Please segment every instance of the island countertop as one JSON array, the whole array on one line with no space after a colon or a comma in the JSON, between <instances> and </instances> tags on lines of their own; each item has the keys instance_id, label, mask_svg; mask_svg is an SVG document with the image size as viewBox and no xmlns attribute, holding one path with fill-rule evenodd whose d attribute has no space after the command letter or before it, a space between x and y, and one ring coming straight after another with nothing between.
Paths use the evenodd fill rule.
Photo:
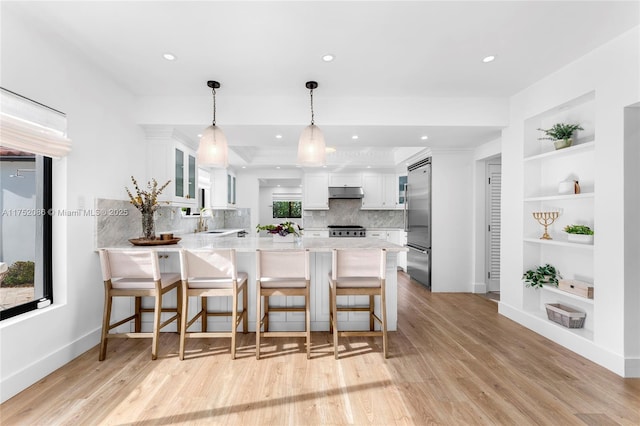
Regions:
<instances>
[{"instance_id":1,"label":"island countertop","mask_svg":"<svg viewBox=\"0 0 640 426\"><path fill-rule=\"evenodd\" d=\"M312 252L329 252L334 249L355 249L378 248L385 249L389 252L398 252L407 251L406 247L375 238L307 238L303 237L294 242L288 243L276 242L270 237L222 237L206 233L180 234L181 241L176 244L147 246L135 246L129 243L105 248L114 249L136 248L145 249L152 249L164 252L178 251L182 249L234 249L238 252L253 252L258 249L269 250L284 250L307 249Z\"/></svg>"},{"instance_id":2,"label":"island countertop","mask_svg":"<svg viewBox=\"0 0 640 426\"><path fill-rule=\"evenodd\" d=\"M237 253L238 270L248 273L248 299L249 331L255 331L256 306L256 295L255 276L256 270L255 253L257 249L270 250L291 250L308 249L310 253L311 279L311 327L313 331L329 331L329 305L328 274L331 269L332 257L330 252L334 249L359 249L378 248L387 250L386 280L387 324L389 332L397 329L397 254L408 249L405 247L376 238L348 237L318 238L301 238L294 242L284 243L276 242L270 237L247 236L243 237L225 237L204 233L199 233L178 235L181 239L177 244L145 246L135 246L129 243L103 248L114 249L154 250L161 254L161 268L170 271L180 271L180 260L178 254L182 249L235 249ZM277 313L270 320L270 329L276 331L301 329L304 325L304 315ZM370 326L368 312L340 312L339 319L348 330L368 330ZM219 331L228 330L227 317L215 317L207 320L209 329ZM368 304L368 296L349 296L345 301L347 305L360 306ZM163 306L176 307L176 294L170 293L163 299ZM227 301L212 300L209 308L220 310L228 309ZM277 305L287 303L284 296L273 296L269 299ZM142 323L143 330L152 330L152 323L145 317ZM380 304L377 298L375 311L380 315ZM143 301L143 306L147 307L153 301ZM170 324L166 331L175 331ZM196 303L199 310L199 299Z\"/></svg>"}]
</instances>

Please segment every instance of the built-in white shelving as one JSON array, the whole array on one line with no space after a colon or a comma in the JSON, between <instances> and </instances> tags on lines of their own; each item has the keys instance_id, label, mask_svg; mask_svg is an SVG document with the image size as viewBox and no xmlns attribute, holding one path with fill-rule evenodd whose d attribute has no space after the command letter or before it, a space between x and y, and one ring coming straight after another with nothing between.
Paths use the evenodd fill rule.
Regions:
<instances>
[{"instance_id":1,"label":"built-in white shelving","mask_svg":"<svg viewBox=\"0 0 640 426\"><path fill-rule=\"evenodd\" d=\"M594 300L561 290L555 287L545 285L542 287L542 291L545 291L559 295L566 298L590 305L594 305Z\"/></svg>"},{"instance_id":2,"label":"built-in white shelving","mask_svg":"<svg viewBox=\"0 0 640 426\"><path fill-rule=\"evenodd\" d=\"M593 192L585 192L578 194L554 195L545 195L532 197L528 197L524 198L525 202L552 201L571 200L576 200L593 198L596 194Z\"/></svg>"},{"instance_id":3,"label":"built-in white shelving","mask_svg":"<svg viewBox=\"0 0 640 426\"><path fill-rule=\"evenodd\" d=\"M564 240L555 239L551 240L547 240L533 237L525 237L524 242L543 245L556 246L567 247L579 249L588 249L593 250L594 246L593 244L577 243L571 242Z\"/></svg>"},{"instance_id":4,"label":"built-in white shelving","mask_svg":"<svg viewBox=\"0 0 640 426\"><path fill-rule=\"evenodd\" d=\"M583 244L568 241L563 229L569 224L582 224L594 228L596 190L595 181L595 143L595 93L590 93L525 120L524 131L523 169L524 173L523 187L523 264L525 269L549 263L554 266L568 279L580 279L593 283L594 244ZM553 287L546 286L539 291L525 291L523 300L524 312L540 323L535 327L545 334L568 340L578 338L594 342L596 301L566 292ZM568 328L547 319L545 303L560 303L574 307L586 313L584 327L579 329ZM574 145L567 148L554 150L553 142L539 139L542 135L539 129L549 128L557 123L578 123L585 129L574 135ZM551 240L539 239L545 228L532 217L532 212L543 212L558 211L560 216L548 227ZM560 186L568 181L578 182L579 194L560 194Z\"/></svg>"},{"instance_id":5,"label":"built-in white shelving","mask_svg":"<svg viewBox=\"0 0 640 426\"><path fill-rule=\"evenodd\" d=\"M573 155L578 153L590 151L594 149L595 145L595 141L593 140L591 141L577 144L570 147L558 150L544 152L540 154L529 156L524 158L524 161L527 162L536 161Z\"/></svg>"}]
</instances>

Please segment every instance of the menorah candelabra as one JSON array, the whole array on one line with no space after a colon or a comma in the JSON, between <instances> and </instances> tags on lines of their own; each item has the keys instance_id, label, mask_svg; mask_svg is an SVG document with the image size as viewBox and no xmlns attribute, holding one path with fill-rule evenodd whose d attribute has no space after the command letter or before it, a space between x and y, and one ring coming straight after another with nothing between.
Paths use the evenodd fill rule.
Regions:
<instances>
[{"instance_id":1,"label":"menorah candelabra","mask_svg":"<svg viewBox=\"0 0 640 426\"><path fill-rule=\"evenodd\" d=\"M559 216L559 212L555 211L556 212L532 212L533 216L540 224L544 226L544 234L539 239L552 240L551 236L547 233L548 226L552 224Z\"/></svg>"}]
</instances>

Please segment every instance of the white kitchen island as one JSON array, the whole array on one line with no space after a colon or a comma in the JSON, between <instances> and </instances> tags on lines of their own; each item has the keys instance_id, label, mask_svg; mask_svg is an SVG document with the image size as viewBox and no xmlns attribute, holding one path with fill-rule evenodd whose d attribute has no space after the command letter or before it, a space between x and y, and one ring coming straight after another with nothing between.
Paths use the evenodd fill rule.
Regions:
<instances>
[{"instance_id":1,"label":"white kitchen island","mask_svg":"<svg viewBox=\"0 0 640 426\"><path fill-rule=\"evenodd\" d=\"M328 274L331 270L331 253L334 248L382 248L387 250L386 279L387 320L388 330L393 331L397 330L397 253L407 251L405 247L375 238L302 238L293 243L274 243L271 237L220 237L213 234L199 233L182 235L180 243L172 245L144 246L134 246L129 244L110 248L151 249L158 251L163 272L179 272L179 250L184 249L235 249L237 253L238 270L248 273L248 326L250 331L255 332L256 304L256 249L281 250L306 249L310 250L311 297L311 331L329 331L329 305ZM304 313L292 312L270 313L270 331L299 330L304 328ZM369 326L368 312L339 312L338 317L342 329L367 330ZM208 320L208 329L213 331L229 329L230 319L225 317L215 317ZM208 301L208 310L231 310L231 299L214 298ZM345 296L338 299L339 304L354 306L368 304L368 296ZM275 306L279 304L303 305L302 297L270 297L270 305ZM165 299L164 306L175 307L176 301L175 292L171 292ZM151 330L151 315L143 318L143 330ZM130 306L118 306L119 315L125 316L128 312L121 312L132 308L132 301ZM199 309L200 299L189 304L193 309L192 315ZM143 301L143 305L151 307L153 302L150 297ZM175 331L175 323L164 329L168 331ZM379 299L376 299L376 311L379 315ZM197 323L192 327L200 327Z\"/></svg>"}]
</instances>

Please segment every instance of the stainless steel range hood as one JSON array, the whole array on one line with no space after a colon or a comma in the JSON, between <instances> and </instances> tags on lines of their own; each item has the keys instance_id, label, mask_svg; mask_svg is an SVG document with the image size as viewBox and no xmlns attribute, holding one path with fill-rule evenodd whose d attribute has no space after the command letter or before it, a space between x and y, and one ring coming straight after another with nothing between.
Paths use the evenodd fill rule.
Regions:
<instances>
[{"instance_id":1,"label":"stainless steel range hood","mask_svg":"<svg viewBox=\"0 0 640 426\"><path fill-rule=\"evenodd\" d=\"M364 195L362 187L350 187L344 186L342 187L329 187L329 199L363 199Z\"/></svg>"}]
</instances>

